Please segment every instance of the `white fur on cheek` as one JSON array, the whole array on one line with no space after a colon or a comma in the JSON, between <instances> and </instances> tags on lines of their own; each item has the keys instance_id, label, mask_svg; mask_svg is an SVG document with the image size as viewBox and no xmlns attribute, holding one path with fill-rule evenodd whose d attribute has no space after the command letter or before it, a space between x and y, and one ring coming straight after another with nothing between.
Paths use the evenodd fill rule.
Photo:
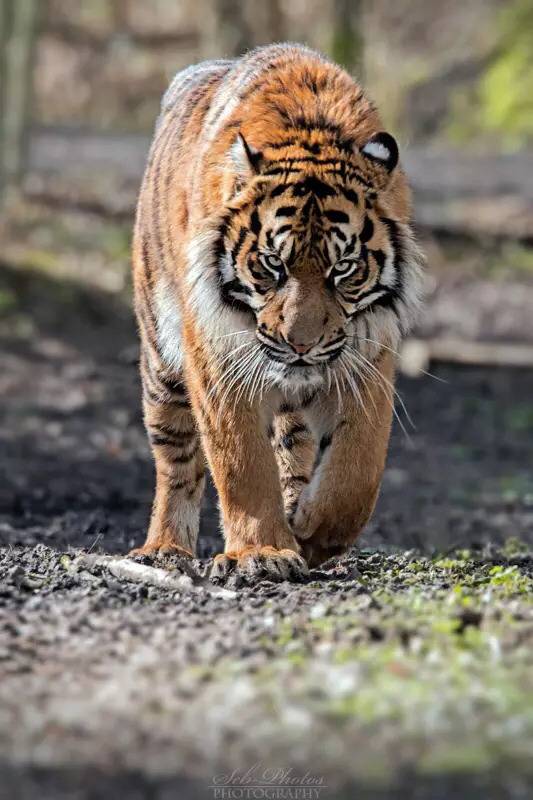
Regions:
<instances>
[{"instance_id":1,"label":"white fur on cheek","mask_svg":"<svg viewBox=\"0 0 533 800\"><path fill-rule=\"evenodd\" d=\"M184 301L192 311L199 326L217 351L223 352L235 346L235 339L229 334L248 329L252 334L255 330L255 324L249 315L228 308L222 300L218 284L219 278L213 256L213 251L218 231L211 231L199 235L192 240L187 249L188 267L185 283Z\"/></svg>"}]
</instances>

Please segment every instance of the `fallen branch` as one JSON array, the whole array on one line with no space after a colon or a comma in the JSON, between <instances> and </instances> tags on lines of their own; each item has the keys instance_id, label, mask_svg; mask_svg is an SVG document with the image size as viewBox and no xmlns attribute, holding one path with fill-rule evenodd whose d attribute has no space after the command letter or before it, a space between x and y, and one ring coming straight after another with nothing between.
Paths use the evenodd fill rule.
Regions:
<instances>
[{"instance_id":1,"label":"fallen branch","mask_svg":"<svg viewBox=\"0 0 533 800\"><path fill-rule=\"evenodd\" d=\"M400 355L400 368L403 373L412 377L418 376L427 369L432 361L454 363L472 366L488 366L526 368L533 368L533 346L528 344L493 343L458 340L450 338L439 338L430 340L410 339L405 342Z\"/></svg>"},{"instance_id":2,"label":"fallen branch","mask_svg":"<svg viewBox=\"0 0 533 800\"><path fill-rule=\"evenodd\" d=\"M189 592L200 592L205 591L210 595L232 599L238 596L236 592L211 584L208 579L184 574L180 574L176 571L170 572L161 568L145 565L127 558L116 558L111 556L87 554L82 554L72 561L72 567L76 570L85 569L91 572L97 569L105 569L112 575L120 580L152 586L170 591Z\"/></svg>"}]
</instances>

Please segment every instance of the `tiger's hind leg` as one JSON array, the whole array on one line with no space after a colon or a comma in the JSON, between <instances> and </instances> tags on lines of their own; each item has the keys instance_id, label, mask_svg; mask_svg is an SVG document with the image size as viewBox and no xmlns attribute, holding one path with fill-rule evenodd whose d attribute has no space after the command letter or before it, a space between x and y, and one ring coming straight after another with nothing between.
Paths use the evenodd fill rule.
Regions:
<instances>
[{"instance_id":1,"label":"tiger's hind leg","mask_svg":"<svg viewBox=\"0 0 533 800\"><path fill-rule=\"evenodd\" d=\"M154 456L156 472L156 491L147 538L143 546L132 551L129 555L142 555L158 553L175 553L191 556L195 556L199 527L200 509L205 483L205 457L181 372L167 369L155 360L153 353L145 349L141 358L141 368L145 424Z\"/></svg>"},{"instance_id":2,"label":"tiger's hind leg","mask_svg":"<svg viewBox=\"0 0 533 800\"><path fill-rule=\"evenodd\" d=\"M316 456L317 446L313 435L305 422L303 415L291 409L287 411L282 410L275 416L271 440L278 465L285 509L287 520L291 526L298 506L301 493L311 480Z\"/></svg>"}]
</instances>

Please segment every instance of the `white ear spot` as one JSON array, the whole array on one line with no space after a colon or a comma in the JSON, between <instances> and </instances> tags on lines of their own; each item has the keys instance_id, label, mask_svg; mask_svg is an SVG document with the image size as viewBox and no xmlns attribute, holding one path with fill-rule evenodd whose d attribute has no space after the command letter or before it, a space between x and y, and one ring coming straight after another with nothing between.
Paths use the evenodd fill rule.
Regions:
<instances>
[{"instance_id":1,"label":"white ear spot","mask_svg":"<svg viewBox=\"0 0 533 800\"><path fill-rule=\"evenodd\" d=\"M370 141L362 148L362 152L371 157L382 161L386 162L390 159L391 155L390 150L382 143L378 141Z\"/></svg>"},{"instance_id":2,"label":"white ear spot","mask_svg":"<svg viewBox=\"0 0 533 800\"><path fill-rule=\"evenodd\" d=\"M373 135L361 148L361 153L371 160L378 162L390 173L397 165L399 156L397 143L391 135L385 132L380 132Z\"/></svg>"}]
</instances>

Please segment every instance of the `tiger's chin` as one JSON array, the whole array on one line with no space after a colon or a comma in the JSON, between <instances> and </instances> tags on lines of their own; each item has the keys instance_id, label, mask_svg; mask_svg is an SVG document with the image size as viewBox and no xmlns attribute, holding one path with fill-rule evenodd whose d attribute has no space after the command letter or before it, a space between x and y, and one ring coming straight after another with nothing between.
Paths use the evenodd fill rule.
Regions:
<instances>
[{"instance_id":1,"label":"tiger's chin","mask_svg":"<svg viewBox=\"0 0 533 800\"><path fill-rule=\"evenodd\" d=\"M324 385L325 375L323 367L319 365L297 366L275 364L270 367L270 373L272 381L284 394L299 394L305 392L313 391L320 388Z\"/></svg>"}]
</instances>

